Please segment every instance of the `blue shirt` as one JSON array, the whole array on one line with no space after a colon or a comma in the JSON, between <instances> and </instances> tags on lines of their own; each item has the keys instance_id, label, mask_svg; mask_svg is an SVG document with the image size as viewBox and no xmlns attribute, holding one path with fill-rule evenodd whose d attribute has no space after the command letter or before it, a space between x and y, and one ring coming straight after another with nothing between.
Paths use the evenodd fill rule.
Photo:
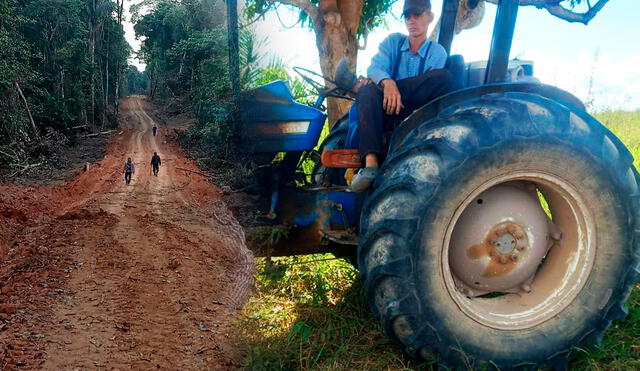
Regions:
<instances>
[{"instance_id":1,"label":"blue shirt","mask_svg":"<svg viewBox=\"0 0 640 371\"><path fill-rule=\"evenodd\" d=\"M367 71L367 75L377 84L382 80L386 78L390 78L398 80L419 75L424 73L432 69L440 69L444 68L447 58L447 54L443 46L435 42L426 40L416 53L411 52L408 37L400 33L395 33L390 35L380 44L378 53L372 58L370 66ZM391 76L395 65L399 46L400 48L400 58L397 76ZM422 57L425 57L424 71L418 71Z\"/></svg>"}]
</instances>

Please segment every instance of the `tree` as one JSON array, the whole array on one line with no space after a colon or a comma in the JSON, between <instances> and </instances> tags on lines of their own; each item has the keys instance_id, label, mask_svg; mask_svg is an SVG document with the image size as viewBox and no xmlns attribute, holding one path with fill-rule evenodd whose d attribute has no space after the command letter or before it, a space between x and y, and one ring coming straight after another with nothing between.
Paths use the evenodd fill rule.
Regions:
<instances>
[{"instance_id":1,"label":"tree","mask_svg":"<svg viewBox=\"0 0 640 371\"><path fill-rule=\"evenodd\" d=\"M122 87L123 95L134 95L143 94L147 91L148 87L148 79L145 73L139 71L136 66L129 65L127 69L123 72L123 79L124 83Z\"/></svg>"},{"instance_id":2,"label":"tree","mask_svg":"<svg viewBox=\"0 0 640 371\"><path fill-rule=\"evenodd\" d=\"M78 127L87 128L116 122L108 108L116 102L119 97L116 87L119 82L113 78L125 66L131 50L124 37L124 32L116 16L117 4L112 0L0 0L0 94L4 99L0 100L0 163L17 171L28 167L28 162L43 162L42 158L51 159L51 153L44 150L46 138L70 136L75 136Z\"/></svg>"},{"instance_id":3,"label":"tree","mask_svg":"<svg viewBox=\"0 0 640 371\"><path fill-rule=\"evenodd\" d=\"M569 22L578 22L587 25L606 4L610 0L596 0L596 4L592 5L590 0L520 0L519 2L520 6L534 6L540 9L545 9L552 15ZM497 4L500 0L484 0L487 2ZM582 5L582 9L586 8L586 10L582 12L578 6Z\"/></svg>"},{"instance_id":4,"label":"tree","mask_svg":"<svg viewBox=\"0 0 640 371\"><path fill-rule=\"evenodd\" d=\"M158 0L141 3L151 10L143 16L138 16L141 6L131 7L134 13L136 37L144 37L139 56L147 63L146 71L150 80L150 98L155 99L158 93L161 98L182 96L193 91L197 84L203 61L222 55L226 56L226 34L224 30L224 12L218 0ZM220 45L220 36L224 36L225 44Z\"/></svg>"},{"instance_id":5,"label":"tree","mask_svg":"<svg viewBox=\"0 0 640 371\"><path fill-rule=\"evenodd\" d=\"M23 88L31 89L39 80L38 74L29 67L29 63L36 53L17 31L25 19L16 16L14 2L10 0L0 0L0 94L3 98L0 102L0 144L8 142L15 138L19 140L25 140L36 131L29 104L22 93Z\"/></svg>"},{"instance_id":6,"label":"tree","mask_svg":"<svg viewBox=\"0 0 640 371\"><path fill-rule=\"evenodd\" d=\"M316 43L319 55L321 69L324 76L333 76L338 61L343 58L347 58L351 69L355 70L359 40L366 44L367 33L384 23L384 17L396 0L247 0L246 15L251 18L260 16L280 5L294 6L300 10L301 24L312 27L316 35ZM568 21L588 23L609 0L599 0L592 6L590 0L520 0L520 6L534 6L548 10L552 15ZM456 32L477 26L484 15L484 0L461 0L458 14ZM349 102L343 100L329 99L329 119L332 124L348 110ZM576 11L575 6L586 5L589 9L583 13ZM497 4L499 0L485 0L491 3Z\"/></svg>"},{"instance_id":7,"label":"tree","mask_svg":"<svg viewBox=\"0 0 640 371\"><path fill-rule=\"evenodd\" d=\"M175 106L190 107L197 119L197 123L191 132L225 156L237 149L233 144L237 141L232 127L230 114L232 93L229 78L228 43L226 29L224 3L220 0L148 0L141 4L149 10L141 17L141 7L134 8L135 29L137 37L144 37L139 55L147 64L146 73L149 78L149 95L151 99L174 102Z\"/></svg>"}]
</instances>

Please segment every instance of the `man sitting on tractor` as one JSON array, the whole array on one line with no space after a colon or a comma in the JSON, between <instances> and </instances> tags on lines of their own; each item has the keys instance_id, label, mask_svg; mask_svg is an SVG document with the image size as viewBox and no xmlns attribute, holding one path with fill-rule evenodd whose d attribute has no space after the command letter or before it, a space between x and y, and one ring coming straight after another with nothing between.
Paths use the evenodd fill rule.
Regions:
<instances>
[{"instance_id":1,"label":"man sitting on tractor","mask_svg":"<svg viewBox=\"0 0 640 371\"><path fill-rule=\"evenodd\" d=\"M409 36L398 33L391 34L380 44L378 53L372 58L370 66L367 71L368 78L359 80L354 88L357 93L356 98L358 117L359 154L365 166L353 177L351 188L354 192L361 192L370 187L376 177L379 165L384 154L383 147L383 133L394 128L388 127L395 121L405 118L418 108L432 100L449 92L452 84L452 78L448 70L444 69L448 55L442 45L426 39L429 26L434 20L430 0L405 0L403 15Z\"/></svg>"}]
</instances>

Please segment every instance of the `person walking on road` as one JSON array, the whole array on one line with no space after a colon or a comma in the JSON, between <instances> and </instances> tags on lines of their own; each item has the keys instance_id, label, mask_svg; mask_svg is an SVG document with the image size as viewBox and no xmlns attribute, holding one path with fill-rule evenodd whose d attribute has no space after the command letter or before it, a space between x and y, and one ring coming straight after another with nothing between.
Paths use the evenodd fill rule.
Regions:
<instances>
[{"instance_id":1,"label":"person walking on road","mask_svg":"<svg viewBox=\"0 0 640 371\"><path fill-rule=\"evenodd\" d=\"M156 136L158 127L157 126L155 122L152 127L153 136Z\"/></svg>"},{"instance_id":2,"label":"person walking on road","mask_svg":"<svg viewBox=\"0 0 640 371\"><path fill-rule=\"evenodd\" d=\"M132 161L131 157L128 157L127 161L124 166L124 170L126 185L130 184L132 175L133 174L135 173L135 166L133 162Z\"/></svg>"},{"instance_id":3,"label":"person walking on road","mask_svg":"<svg viewBox=\"0 0 640 371\"><path fill-rule=\"evenodd\" d=\"M159 168L161 164L161 160L157 152L154 152L154 154L151 159L151 163L153 171L154 176L157 176L159 171Z\"/></svg>"}]
</instances>

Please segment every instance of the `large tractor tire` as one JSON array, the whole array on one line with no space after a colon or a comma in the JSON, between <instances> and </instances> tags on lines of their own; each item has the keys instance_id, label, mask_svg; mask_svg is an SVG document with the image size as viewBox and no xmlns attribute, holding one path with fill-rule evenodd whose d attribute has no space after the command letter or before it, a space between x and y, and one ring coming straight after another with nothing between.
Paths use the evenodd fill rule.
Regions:
<instances>
[{"instance_id":1,"label":"large tractor tire","mask_svg":"<svg viewBox=\"0 0 640 371\"><path fill-rule=\"evenodd\" d=\"M358 261L369 304L385 331L407 354L417 359L435 360L452 369L535 369L544 365L564 369L575 348L600 341L611 321L625 318L627 311L624 304L640 274L640 198L637 173L630 153L612 133L583 111L571 109L538 95L519 93L489 94L448 108L407 135L382 165L372 193L365 203L361 219Z\"/></svg>"}]
</instances>

